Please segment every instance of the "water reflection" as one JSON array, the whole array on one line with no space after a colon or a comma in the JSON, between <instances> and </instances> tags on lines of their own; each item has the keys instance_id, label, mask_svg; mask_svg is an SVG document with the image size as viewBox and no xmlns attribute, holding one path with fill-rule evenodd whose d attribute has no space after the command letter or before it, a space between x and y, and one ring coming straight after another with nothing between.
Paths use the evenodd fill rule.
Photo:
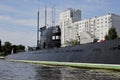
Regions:
<instances>
[{"instance_id":1,"label":"water reflection","mask_svg":"<svg viewBox=\"0 0 120 80\"><path fill-rule=\"evenodd\" d=\"M21 63L15 62L11 62L3 60L0 60L0 80L120 80L120 72L118 71L104 70L86 69L76 68L66 67L50 66L46 66L33 64Z\"/></svg>"},{"instance_id":2,"label":"water reflection","mask_svg":"<svg viewBox=\"0 0 120 80\"><path fill-rule=\"evenodd\" d=\"M40 66L38 67L36 67L36 72L37 72L36 76L36 80L61 80L61 72L59 68L55 67L54 67Z\"/></svg>"},{"instance_id":3,"label":"water reflection","mask_svg":"<svg viewBox=\"0 0 120 80\"><path fill-rule=\"evenodd\" d=\"M32 65L27 64L23 63L12 62L1 60L0 61L0 80L35 80L35 75L36 75L34 70L34 66Z\"/></svg>"},{"instance_id":4,"label":"water reflection","mask_svg":"<svg viewBox=\"0 0 120 80\"><path fill-rule=\"evenodd\" d=\"M56 66L58 67L54 66L55 67L51 66L53 67L49 66L51 67L45 66L38 66L40 67L36 67L36 73L37 71L36 76L36 80L120 80L120 72L116 71L106 70L90 69L82 69L78 68L64 67L60 67Z\"/></svg>"}]
</instances>

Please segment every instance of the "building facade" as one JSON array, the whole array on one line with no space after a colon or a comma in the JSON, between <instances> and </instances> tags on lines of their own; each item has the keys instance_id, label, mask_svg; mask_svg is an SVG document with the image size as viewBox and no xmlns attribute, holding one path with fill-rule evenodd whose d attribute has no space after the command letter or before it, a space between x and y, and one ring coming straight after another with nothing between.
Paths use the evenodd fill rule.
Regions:
<instances>
[{"instance_id":1,"label":"building facade","mask_svg":"<svg viewBox=\"0 0 120 80\"><path fill-rule=\"evenodd\" d=\"M89 19L81 20L81 12L80 10L68 9L65 11L63 11L60 15L60 20L61 36L61 45L62 47L67 46L68 46L70 41L73 40L79 40L79 35L80 36L87 34L90 35L91 35L92 40L94 37L94 39L103 40L105 39L105 35L109 34L108 33L108 31L111 27L115 27L119 37L120 35L120 16L115 14L108 13L108 14L103 16L90 18ZM85 40L84 38L83 41L80 42L86 43L84 42ZM72 17L69 15L75 15L75 17L72 16ZM83 39L81 38L80 38L81 41ZM83 31L85 34L82 33Z\"/></svg>"},{"instance_id":2,"label":"building facade","mask_svg":"<svg viewBox=\"0 0 120 80\"><path fill-rule=\"evenodd\" d=\"M62 46L67 46L70 41L70 40L75 39L75 35L72 34L77 34L73 32L76 32L72 30L74 29L74 30L76 29L72 27L74 27L73 23L77 21L80 21L81 19L81 11L79 10L77 10L70 8L66 10L61 13L60 14L60 22L59 20L60 25L59 23L61 30L61 46L64 47Z\"/></svg>"}]
</instances>

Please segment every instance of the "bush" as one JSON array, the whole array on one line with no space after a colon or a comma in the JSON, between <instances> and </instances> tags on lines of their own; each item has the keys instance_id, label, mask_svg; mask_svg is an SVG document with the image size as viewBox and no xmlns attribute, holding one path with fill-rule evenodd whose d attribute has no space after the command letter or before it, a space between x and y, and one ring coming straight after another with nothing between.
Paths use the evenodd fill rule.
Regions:
<instances>
[{"instance_id":1,"label":"bush","mask_svg":"<svg viewBox=\"0 0 120 80\"><path fill-rule=\"evenodd\" d=\"M116 29L113 27L109 29L108 33L109 34L105 36L105 40L112 40L117 38L118 37L117 34Z\"/></svg>"}]
</instances>

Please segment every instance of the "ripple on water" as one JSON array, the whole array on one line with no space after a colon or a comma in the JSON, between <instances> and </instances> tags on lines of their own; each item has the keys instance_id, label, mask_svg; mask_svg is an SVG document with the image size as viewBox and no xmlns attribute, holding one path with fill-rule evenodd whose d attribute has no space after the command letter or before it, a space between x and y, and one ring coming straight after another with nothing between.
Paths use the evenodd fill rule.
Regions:
<instances>
[{"instance_id":1,"label":"ripple on water","mask_svg":"<svg viewBox=\"0 0 120 80\"><path fill-rule=\"evenodd\" d=\"M55 66L46 66L33 64L21 63L15 62L11 62L3 60L0 60L0 80L120 80L120 72L118 71L103 70L87 69L73 68L69 67L65 67L59 66L61 67Z\"/></svg>"},{"instance_id":2,"label":"ripple on water","mask_svg":"<svg viewBox=\"0 0 120 80\"><path fill-rule=\"evenodd\" d=\"M34 77L35 79L35 74L36 74L34 70L34 67L31 65L23 63L12 62L1 60L0 61L0 80L35 80Z\"/></svg>"}]
</instances>

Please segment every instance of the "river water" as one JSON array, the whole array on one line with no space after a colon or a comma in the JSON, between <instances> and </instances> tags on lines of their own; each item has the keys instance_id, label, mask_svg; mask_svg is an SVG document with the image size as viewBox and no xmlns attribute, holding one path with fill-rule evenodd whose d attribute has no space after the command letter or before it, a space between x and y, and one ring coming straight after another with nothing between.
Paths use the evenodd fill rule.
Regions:
<instances>
[{"instance_id":1,"label":"river water","mask_svg":"<svg viewBox=\"0 0 120 80\"><path fill-rule=\"evenodd\" d=\"M49 66L34 64L25 63L13 62L8 61L4 60L0 60L0 80L120 80L120 72L118 71L107 70L89 69L77 68L58 66L60 67L56 66Z\"/></svg>"}]
</instances>

